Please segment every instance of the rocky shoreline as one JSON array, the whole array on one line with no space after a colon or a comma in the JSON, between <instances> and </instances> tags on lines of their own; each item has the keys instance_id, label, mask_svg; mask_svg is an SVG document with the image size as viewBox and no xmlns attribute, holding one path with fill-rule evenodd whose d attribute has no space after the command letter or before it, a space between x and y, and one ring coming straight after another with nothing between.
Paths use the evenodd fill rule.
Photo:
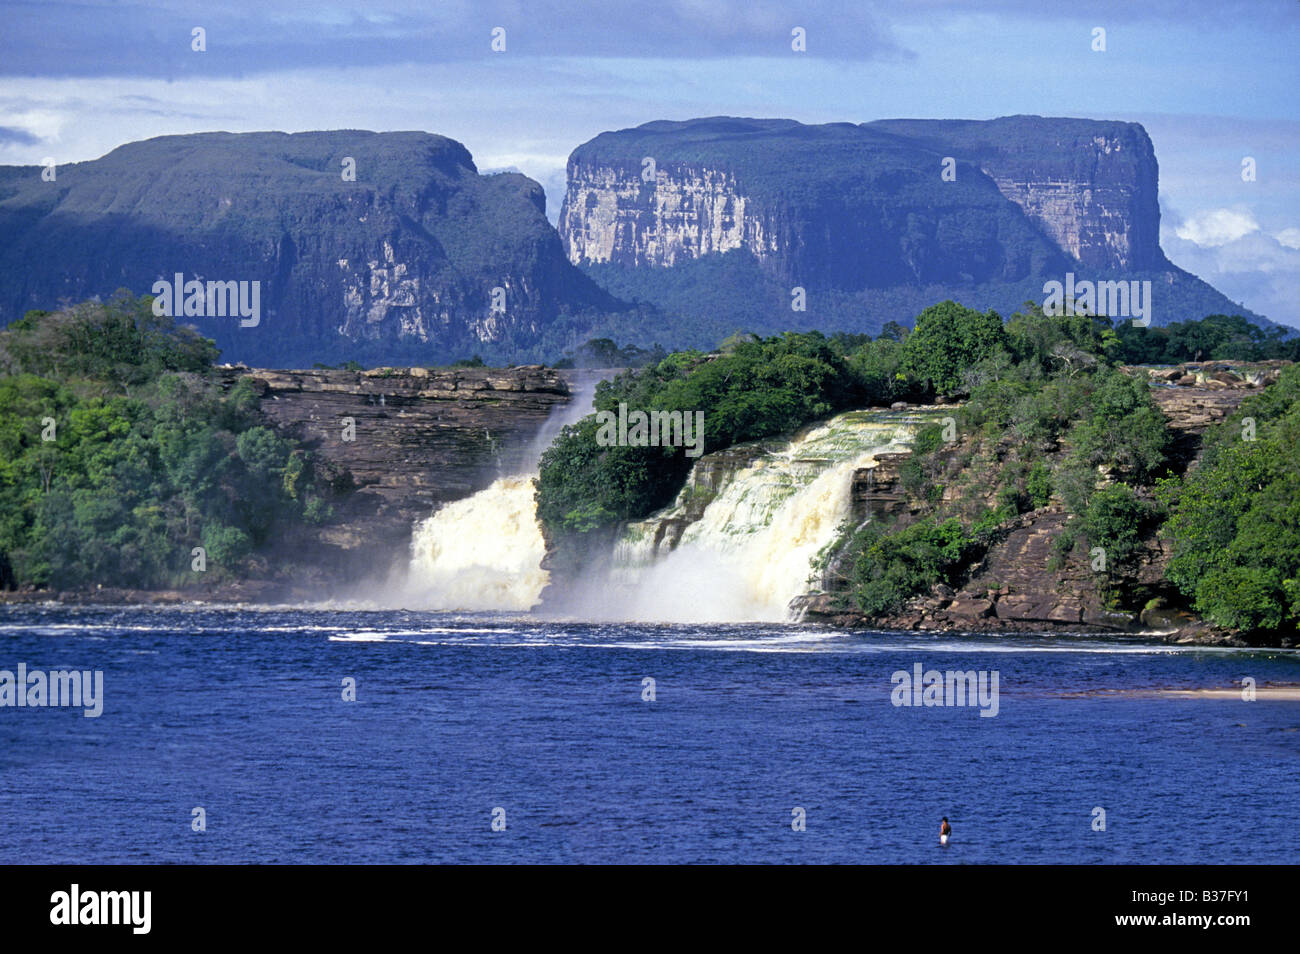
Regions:
<instances>
[{"instance_id":1,"label":"rocky shoreline","mask_svg":"<svg viewBox=\"0 0 1300 954\"><path fill-rule=\"evenodd\" d=\"M909 603L900 613L885 617L871 618L839 603L830 593L801 598L802 620L843 629L877 629L903 632L958 633L978 635L1020 634L1027 635L1106 636L1175 645L1294 648L1289 639L1281 638L1274 642L1248 640L1243 634L1219 629L1181 610L1144 612L1136 618L1122 613L1078 621L1015 617L1026 605L1007 598L1010 592L978 593L966 589L959 593L937 594Z\"/></svg>"},{"instance_id":2,"label":"rocky shoreline","mask_svg":"<svg viewBox=\"0 0 1300 954\"><path fill-rule=\"evenodd\" d=\"M932 632L1079 634L1131 637L1179 645L1292 647L1290 637L1251 636L1219 628L1160 598L1139 612L1110 609L1098 593L1093 576L1080 560L1051 571L1052 542L1063 532L1068 515L1058 503L1023 514L1003 528L1006 534L989 551L959 592L941 584L888 617L867 617L850 605L844 568L830 567L823 592L799 598L795 606L805 620L840 627ZM1234 411L1245 398L1273 382L1287 361L1246 362L1199 362L1166 368L1124 367L1125 372L1146 376L1153 384L1152 395L1166 416L1188 461L1199 455L1200 435L1212 424ZM900 486L900 467L910 454L879 455L876 467L855 472L852 498L854 520L911 520L917 511ZM1141 557L1137 582L1159 589L1170 554L1159 539L1151 539Z\"/></svg>"},{"instance_id":3,"label":"rocky shoreline","mask_svg":"<svg viewBox=\"0 0 1300 954\"><path fill-rule=\"evenodd\" d=\"M147 590L104 586L66 590L32 589L0 591L0 604L51 604L73 606L152 606L198 604L215 605L264 605L314 602L307 589L272 581L237 581L204 588Z\"/></svg>"}]
</instances>

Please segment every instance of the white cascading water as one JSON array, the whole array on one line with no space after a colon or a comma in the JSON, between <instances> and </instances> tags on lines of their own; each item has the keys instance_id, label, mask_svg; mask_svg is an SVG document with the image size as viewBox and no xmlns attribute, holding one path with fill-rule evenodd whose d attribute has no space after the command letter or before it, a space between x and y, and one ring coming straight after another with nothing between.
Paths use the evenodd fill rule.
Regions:
<instances>
[{"instance_id":1,"label":"white cascading water","mask_svg":"<svg viewBox=\"0 0 1300 954\"><path fill-rule=\"evenodd\" d=\"M595 381L583 379L578 382L572 400L553 411L533 443L518 473L496 479L490 486L472 496L446 504L414 528L404 602L424 609L466 611L526 611L537 604L550 575L540 567L546 548L536 514L534 481L541 455L565 425L574 423L590 411Z\"/></svg>"},{"instance_id":2,"label":"white cascading water","mask_svg":"<svg viewBox=\"0 0 1300 954\"><path fill-rule=\"evenodd\" d=\"M473 496L446 504L414 530L407 586L423 608L468 611L526 611L537 603L549 576L540 566L546 548L536 517L533 474L503 477Z\"/></svg>"},{"instance_id":3,"label":"white cascading water","mask_svg":"<svg viewBox=\"0 0 1300 954\"><path fill-rule=\"evenodd\" d=\"M732 475L697 520L686 528L677 547L666 554L655 551L654 532L661 520L684 516L690 485L673 506L647 520L630 525L615 552L611 577L623 599L625 618L671 622L786 621L791 600L810 591L813 558L834 539L841 524L850 516L853 471L874 466L876 454L905 451L920 423L917 417L882 411L857 411L845 413L806 431L779 450L761 456Z\"/></svg>"},{"instance_id":4,"label":"white cascading water","mask_svg":"<svg viewBox=\"0 0 1300 954\"><path fill-rule=\"evenodd\" d=\"M809 579L813 560L850 514L853 471L874 466L876 454L905 450L925 416L870 410L847 412L805 431L787 444L770 447L731 475L671 552L656 552L653 533L662 521L685 517L689 496L698 492L692 479L675 504L644 521L629 525L613 554L608 579L583 581L582 615L592 618L656 621L784 621L792 599L813 589ZM546 547L535 515L533 472L504 477L474 496L448 504L415 528L408 584L415 601L426 608L473 611L527 611L536 605L549 576L540 566ZM574 422L590 409L590 392L553 416L534 445L534 462L564 424Z\"/></svg>"}]
</instances>

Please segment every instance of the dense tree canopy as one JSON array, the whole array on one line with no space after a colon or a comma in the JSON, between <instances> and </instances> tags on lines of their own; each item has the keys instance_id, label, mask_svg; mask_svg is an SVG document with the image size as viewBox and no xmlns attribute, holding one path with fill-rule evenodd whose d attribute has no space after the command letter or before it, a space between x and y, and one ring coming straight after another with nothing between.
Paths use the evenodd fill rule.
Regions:
<instances>
[{"instance_id":1,"label":"dense tree canopy","mask_svg":"<svg viewBox=\"0 0 1300 954\"><path fill-rule=\"evenodd\" d=\"M899 369L939 394L954 394L963 389L965 372L973 365L1006 348L1007 338L1001 317L995 312L980 313L951 301L946 301L926 309L917 317L914 329L904 342Z\"/></svg>"},{"instance_id":2,"label":"dense tree canopy","mask_svg":"<svg viewBox=\"0 0 1300 954\"><path fill-rule=\"evenodd\" d=\"M1300 621L1300 366L1290 366L1275 385L1244 403L1235 415L1215 426L1206 437L1207 448L1203 462L1182 480L1164 483L1161 493L1171 512L1163 531L1175 548L1167 575L1193 602L1197 610L1222 625L1245 630L1295 628Z\"/></svg>"},{"instance_id":3,"label":"dense tree canopy","mask_svg":"<svg viewBox=\"0 0 1300 954\"><path fill-rule=\"evenodd\" d=\"M788 432L807 422L841 410L864 398L862 383L852 371L842 351L819 333L789 333L767 339L752 338L731 342L726 353L678 352L639 372L629 372L599 386L594 403L597 410L616 412L620 403L637 410L704 413L704 443L707 450ZM639 518L668 503L680 487L693 462L682 447L601 446L597 441L597 418L590 416L565 430L543 455L539 481L539 516L551 528L582 533L622 520Z\"/></svg>"},{"instance_id":4,"label":"dense tree canopy","mask_svg":"<svg viewBox=\"0 0 1300 954\"><path fill-rule=\"evenodd\" d=\"M266 540L279 521L321 519L329 508L309 455L256 421L256 395L245 378L225 393L210 371L216 352L211 342L152 314L149 299L120 297L104 303L86 303L58 313L32 313L0 333L0 550L0 585L47 585L65 588L95 583L118 586L160 586L194 581L191 553L195 546L205 547L208 579L228 578L247 568L240 562Z\"/></svg>"},{"instance_id":5,"label":"dense tree canopy","mask_svg":"<svg viewBox=\"0 0 1300 954\"><path fill-rule=\"evenodd\" d=\"M1238 315L1231 316L1216 314L1197 320L1177 322L1161 327L1137 327L1128 322L1119 322L1115 330L1120 346L1115 355L1118 360L1130 364L1173 364L1214 360L1254 361L1268 359L1300 360L1300 339L1283 327L1263 328Z\"/></svg>"}]
</instances>

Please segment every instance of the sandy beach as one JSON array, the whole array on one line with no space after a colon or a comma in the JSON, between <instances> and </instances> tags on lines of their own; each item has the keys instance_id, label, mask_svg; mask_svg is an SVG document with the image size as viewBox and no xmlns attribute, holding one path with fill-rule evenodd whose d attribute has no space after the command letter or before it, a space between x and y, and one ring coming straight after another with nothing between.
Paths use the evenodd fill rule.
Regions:
<instances>
[{"instance_id":1,"label":"sandy beach","mask_svg":"<svg viewBox=\"0 0 1300 954\"><path fill-rule=\"evenodd\" d=\"M1136 695L1169 696L1185 698L1228 699L1242 700L1242 688L1205 688L1203 689L1160 689L1132 692ZM1256 687L1254 691L1255 701L1300 701L1300 685Z\"/></svg>"}]
</instances>

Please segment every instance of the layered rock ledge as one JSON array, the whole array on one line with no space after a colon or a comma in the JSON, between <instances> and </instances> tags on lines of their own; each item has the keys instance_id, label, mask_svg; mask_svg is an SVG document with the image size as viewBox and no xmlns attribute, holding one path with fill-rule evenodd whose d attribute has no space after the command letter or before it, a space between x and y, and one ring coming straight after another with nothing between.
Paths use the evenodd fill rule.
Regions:
<instances>
[{"instance_id":1,"label":"layered rock ledge","mask_svg":"<svg viewBox=\"0 0 1300 954\"><path fill-rule=\"evenodd\" d=\"M1111 610L1097 590L1095 576L1079 558L1052 570L1052 542L1063 532L1068 516L1059 502L1021 515L1004 527L1005 536L992 546L959 591L941 584L888 617L870 618L857 611L847 595L847 568L830 565L824 591L797 599L796 607L807 620L848 627L928 631L1133 634L1174 643L1246 645L1241 638L1200 621L1187 611L1168 607L1162 600L1138 613ZM1169 368L1125 368L1152 380L1152 397L1165 413L1186 461L1195 460L1205 428L1235 411L1242 401L1276 379L1286 362L1270 361L1239 367L1223 362L1191 363ZM899 485L900 468L908 453L882 457L878 467L854 472L852 495L855 519L909 520L919 512ZM1151 538L1139 558L1138 581L1158 587L1171 554L1161 541Z\"/></svg>"},{"instance_id":2,"label":"layered rock ledge","mask_svg":"<svg viewBox=\"0 0 1300 954\"><path fill-rule=\"evenodd\" d=\"M532 365L512 368L378 368L364 371L222 368L227 388L247 376L260 396L260 415L281 433L294 438L356 489L335 501L335 517L320 528L302 528L298 539L282 541L296 567L327 579L356 579L383 573L406 561L412 527L442 504L472 495L499 477L527 468L538 449L533 444L554 409L571 401L576 374Z\"/></svg>"}]
</instances>

